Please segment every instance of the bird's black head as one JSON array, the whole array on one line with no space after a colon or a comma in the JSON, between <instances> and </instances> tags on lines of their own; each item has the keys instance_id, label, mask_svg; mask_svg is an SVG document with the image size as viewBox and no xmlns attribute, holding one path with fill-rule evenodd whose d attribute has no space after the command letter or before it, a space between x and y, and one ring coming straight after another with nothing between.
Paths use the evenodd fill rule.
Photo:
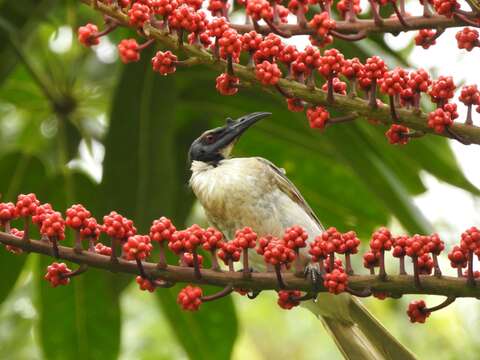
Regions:
<instances>
[{"instance_id":1,"label":"bird's black head","mask_svg":"<svg viewBox=\"0 0 480 360\"><path fill-rule=\"evenodd\" d=\"M243 116L236 120L229 119L228 117L225 126L209 130L205 132L193 142L190 148L189 155L190 161L200 161L215 164L228 157L235 143L244 132L252 125L261 119L271 115L271 113L265 112L256 112Z\"/></svg>"}]
</instances>

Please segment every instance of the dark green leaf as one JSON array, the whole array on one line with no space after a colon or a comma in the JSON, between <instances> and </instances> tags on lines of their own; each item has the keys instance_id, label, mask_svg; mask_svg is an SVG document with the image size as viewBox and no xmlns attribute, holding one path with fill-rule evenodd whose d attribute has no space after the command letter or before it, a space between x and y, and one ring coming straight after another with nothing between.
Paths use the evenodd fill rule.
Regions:
<instances>
[{"instance_id":1,"label":"dark green leaf","mask_svg":"<svg viewBox=\"0 0 480 360\"><path fill-rule=\"evenodd\" d=\"M19 40L23 40L33 28L36 23L48 13L47 9L51 9L56 0L19 0L17 1L3 1L0 6L0 20L8 22L12 29L16 34ZM3 59L0 63L0 84L3 82L17 63L17 58L14 52L10 47L8 38L10 34L3 27L0 32L0 59Z\"/></svg>"},{"instance_id":2,"label":"dark green leaf","mask_svg":"<svg viewBox=\"0 0 480 360\"><path fill-rule=\"evenodd\" d=\"M10 201L15 202L19 192L33 192L38 193L42 185L45 181L45 169L39 160L31 156L15 153L3 156L0 160L0 187L1 201L5 202ZM23 267L26 258L26 254L16 256L8 253L3 246L0 249L0 273L3 274L0 284L0 302L1 304L13 287ZM17 221L20 228L22 226L21 222ZM15 222L11 225L15 228Z\"/></svg>"},{"instance_id":3,"label":"dark green leaf","mask_svg":"<svg viewBox=\"0 0 480 360\"><path fill-rule=\"evenodd\" d=\"M120 319L118 295L113 279L115 275L104 271L89 269L86 273L74 278L68 286L61 286L54 289L43 278L46 267L53 262L51 258L43 256L38 260L36 275L39 293L38 300L40 339L45 357L49 359L116 359L119 351L120 333ZM93 184L84 174L72 174L66 178L62 176L54 179L48 184L50 191L48 198L56 209L63 210L76 200L80 201L88 208L95 212L98 207L99 191L98 185ZM68 232L69 237L66 241L72 243L72 233ZM68 264L73 271L78 265Z\"/></svg>"}]
</instances>

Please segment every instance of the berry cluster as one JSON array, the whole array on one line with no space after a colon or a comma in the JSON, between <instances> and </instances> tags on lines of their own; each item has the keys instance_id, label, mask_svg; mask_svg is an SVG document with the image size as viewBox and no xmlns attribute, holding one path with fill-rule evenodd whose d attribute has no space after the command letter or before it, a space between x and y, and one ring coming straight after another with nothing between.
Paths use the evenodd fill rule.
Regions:
<instances>
[{"instance_id":1,"label":"berry cluster","mask_svg":"<svg viewBox=\"0 0 480 360\"><path fill-rule=\"evenodd\" d=\"M237 1L238 6L244 7L250 25L240 25L231 23L227 16L230 4L224 0L209 0L207 5L203 0L148 0L134 2L123 0L119 3L122 12L126 13L131 27L151 39L140 45L135 39L122 39L118 45L120 59L125 63L138 61L142 50L154 43L151 28L174 31L180 43L187 37L189 43L211 52L216 59L224 59L228 61L227 71L216 78L216 88L221 95L231 96L238 92L241 75L235 74L233 62L240 62L242 51L248 54L248 69L253 68L257 81L266 86L276 85L283 76L314 89L316 72L325 79L325 83L318 87L327 92L326 105L333 105L333 94L346 95L356 96L358 90L363 90L369 99L369 104L373 109L382 103L376 97L382 93L390 97L392 121L396 124L385 134L391 144L406 144L413 133L401 127L401 120L394 108L400 106L420 108L420 94L427 92L438 108L428 116L428 126L435 132L464 141L450 129L457 115L455 104L449 102L453 97L455 86L451 77L440 76L434 83L423 69L409 72L401 68L390 70L379 56L372 56L363 64L356 58L346 60L339 50L332 48L324 51L322 55L318 49L332 43L334 38L355 41L364 37L363 30L356 33L344 32L333 17L331 1L320 1L321 12L306 18L310 6L319 2L303 0L290 0L287 7L265 0ZM464 13L457 0L431 0L423 2L425 18L430 16L430 4L437 14L456 18L473 27L464 27L456 35L459 48L468 51L480 46L479 35L473 15ZM286 97L288 109L295 112L307 110L307 118L313 128L324 128L328 111L315 113L312 109L319 109L318 104L305 104L305 100L291 96L277 86L282 95ZM153 70L163 76L176 71L176 67L188 64L169 51L158 51L151 61ZM85 46L98 45L100 37L105 35L119 24L109 22L105 30L99 31L96 25L89 23L78 29L78 39ZM343 26L356 22L357 15L362 11L359 0L340 0L336 5ZM399 23L408 31L408 22L395 1L378 0L372 2L372 13L375 24L381 29L382 21L378 6L392 5ZM415 44L428 49L444 31L425 28L420 30L415 38ZM303 50L284 43L281 37L288 37L299 34L310 34L310 45ZM293 14L297 19L298 27L281 25ZM464 102L469 109L466 124L472 125L471 105ZM208 16L202 8L207 8L212 16ZM259 25L259 21L264 21L267 25Z\"/></svg>"},{"instance_id":2,"label":"berry cluster","mask_svg":"<svg viewBox=\"0 0 480 360\"><path fill-rule=\"evenodd\" d=\"M254 276L244 269L248 262L249 250L255 248L257 253L262 255L265 264L274 267L279 288L278 305L285 309L292 309L309 296L297 290L287 290L283 278L290 269L293 262L309 259L312 265L317 262L325 290L336 295L344 292L357 293L349 287L349 276L353 274L349 256L357 253L360 242L354 230L343 233L331 226L309 242L309 234L303 227L296 225L286 228L281 238L269 234L259 238L252 228L247 227L237 230L232 241L225 241L221 232L214 228L203 229L196 224L178 231L170 219L163 217L153 221L149 235L136 234L136 229L132 221L113 211L104 217L104 223L101 227L82 204L76 204L66 210L64 221L61 213L53 210L50 204L41 204L34 194L19 195L17 203L0 203L0 216L4 223L14 221L21 213L23 220L35 217L35 223L39 225L41 233L51 240L54 250L57 241L65 238L65 225L79 235L83 230L86 237L98 238L100 231L112 239L113 247L116 239L122 241L122 261L135 261L140 275L135 278L141 290L152 292L158 287L169 286L166 281L155 279L152 265L144 266L153 251L154 243L158 244L162 253L164 244L168 242L169 248L180 257L180 266L193 268L196 279L203 277L205 255L197 252L210 251L212 262L211 268L220 272L216 257L223 261L231 272L235 271L234 265L243 255L244 275ZM425 276L442 276L437 258L446 248L438 234L425 235L415 234L411 236L394 236L388 228L381 227L371 235L370 250L363 255L364 266L374 275L376 266L380 269L378 273L386 279L385 264L385 253L392 250L392 256L400 260L400 275L406 275L404 260L406 256L412 259L415 285L419 287ZM473 260L475 256L480 258L480 230L474 226L462 233L459 245L454 246L448 256L452 267L457 269L457 276L473 286L480 273L473 270ZM180 291L177 301L184 310L197 311L203 302L214 300L231 293L235 288L233 284L228 284L222 291L205 297L201 288L190 285ZM67 285L73 277L87 270L83 265L73 272L65 263L55 262L48 266L45 278L54 286ZM433 308L427 308L424 301L414 301L409 306L407 312L412 322L423 323L430 314L450 304L454 300L450 299ZM14 254L21 254L23 249L30 248L19 245L26 240L24 232L15 228L5 229L20 240L12 244L12 237L8 238L6 249ZM82 256L88 256L93 253L103 256L112 256L115 249L99 242ZM376 290L366 294L382 299L395 294ZM167 270L165 254L156 267ZM250 289L235 289L246 294ZM345 256L345 267L341 259L339 255ZM57 247L55 256L61 257ZM303 272L305 264L299 269Z\"/></svg>"}]
</instances>

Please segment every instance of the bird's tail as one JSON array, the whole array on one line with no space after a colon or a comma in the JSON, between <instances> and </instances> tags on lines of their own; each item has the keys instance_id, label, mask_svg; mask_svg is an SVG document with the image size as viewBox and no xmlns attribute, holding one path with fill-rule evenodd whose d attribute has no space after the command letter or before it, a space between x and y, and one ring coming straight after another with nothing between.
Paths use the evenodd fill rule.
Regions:
<instances>
[{"instance_id":1,"label":"bird's tail","mask_svg":"<svg viewBox=\"0 0 480 360\"><path fill-rule=\"evenodd\" d=\"M310 301L302 304L307 308L321 320L334 339L338 347L346 359L357 360L408 360L417 358L411 352L394 338L368 311L358 300L347 294L338 295L324 294L320 294L316 302Z\"/></svg>"}]
</instances>

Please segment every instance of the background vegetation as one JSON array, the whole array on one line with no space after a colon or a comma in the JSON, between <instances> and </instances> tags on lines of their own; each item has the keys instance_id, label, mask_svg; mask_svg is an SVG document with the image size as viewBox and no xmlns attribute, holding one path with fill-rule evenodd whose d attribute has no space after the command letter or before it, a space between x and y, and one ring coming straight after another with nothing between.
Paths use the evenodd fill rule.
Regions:
<instances>
[{"instance_id":1,"label":"background vegetation","mask_svg":"<svg viewBox=\"0 0 480 360\"><path fill-rule=\"evenodd\" d=\"M275 116L258 124L238 145L236 155L241 156L263 156L284 167L325 224L342 230L353 229L366 241L376 226L393 223L399 231L426 233L432 230L430 223L413 202L413 197L427 191L421 174L428 173L441 181L476 195L480 192L463 175L446 140L432 135L401 148L389 145L383 135L386 129L361 122L332 127L322 134L310 130L304 115L289 112L280 96L244 90L234 97L223 97L214 90L215 75L205 68L180 69L174 76L161 77L151 71L149 54L144 52L140 62L126 66L116 63L115 45L127 30L118 30L93 51L82 48L75 40L75 28L89 21L102 21L93 11L73 0L0 0L0 191L3 201L12 201L20 192L33 192L59 210L80 201L99 218L113 209L133 219L140 231L146 232L152 220L162 215L171 217L179 227L204 220L186 184L189 176L186 154L191 141L204 129L221 124L226 116L236 117L252 111L271 111ZM304 310L283 311L275 305L275 294L264 294L253 302L236 295L205 306L196 314L181 312L175 303L177 289L160 290L153 294L140 292L130 278L93 270L73 281L71 286L54 290L41 278L50 259L36 255L16 257L0 250L0 354L3 359L167 359L177 358L210 359L240 358L263 359L274 357L298 359L339 358L339 353L317 320ZM423 359L435 352L438 359L474 358L480 347L474 326L478 317L478 304L474 301L460 301L450 310L435 314L425 326L410 325L404 311L408 299L396 300L369 300L368 305L387 327ZM356 44L336 42L346 57L358 56L363 60L372 54L382 55L392 66L405 63L410 49L392 51L380 36Z\"/></svg>"}]
</instances>

